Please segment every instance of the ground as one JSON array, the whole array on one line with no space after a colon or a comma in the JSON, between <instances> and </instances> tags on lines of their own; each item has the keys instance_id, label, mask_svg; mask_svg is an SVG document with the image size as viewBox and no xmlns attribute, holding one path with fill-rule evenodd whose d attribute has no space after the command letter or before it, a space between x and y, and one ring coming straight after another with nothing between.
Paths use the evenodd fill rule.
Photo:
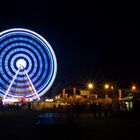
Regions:
<instances>
[{"instance_id":1,"label":"ground","mask_svg":"<svg viewBox=\"0 0 140 140\"><path fill-rule=\"evenodd\" d=\"M138 139L139 135L139 130L140 122L139 117L130 117L126 115L122 117L113 117L115 116L107 117L99 117L95 118L92 113L82 113L79 115L76 114L70 123L62 125L37 125L38 120L37 116L40 114L45 113L47 112L30 111L24 110L20 110L22 111L0 111L0 137L6 139L18 139L29 139L34 138L39 139L43 138L44 139L62 139L60 140L66 139L64 140L76 139L85 140L94 139L98 140L99 139L106 139L110 140L119 139Z\"/></svg>"}]
</instances>

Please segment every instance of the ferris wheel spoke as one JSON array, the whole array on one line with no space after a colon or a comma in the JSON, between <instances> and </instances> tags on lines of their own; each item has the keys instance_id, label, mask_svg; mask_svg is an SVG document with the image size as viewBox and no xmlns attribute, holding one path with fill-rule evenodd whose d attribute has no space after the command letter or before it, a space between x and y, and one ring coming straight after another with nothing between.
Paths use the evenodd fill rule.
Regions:
<instances>
[{"instance_id":1,"label":"ferris wheel spoke","mask_svg":"<svg viewBox=\"0 0 140 140\"><path fill-rule=\"evenodd\" d=\"M30 75L28 75L26 70L24 70L25 73L29 81L29 82L31 85L33 89L35 95L37 96L38 100L40 100L40 98L32 82L29 76Z\"/></svg>"},{"instance_id":2,"label":"ferris wheel spoke","mask_svg":"<svg viewBox=\"0 0 140 140\"><path fill-rule=\"evenodd\" d=\"M20 68L19 68L16 73L8 88L5 93L4 98L3 96L3 101L4 101L8 94L8 93L10 90L18 74L20 70Z\"/></svg>"}]
</instances>

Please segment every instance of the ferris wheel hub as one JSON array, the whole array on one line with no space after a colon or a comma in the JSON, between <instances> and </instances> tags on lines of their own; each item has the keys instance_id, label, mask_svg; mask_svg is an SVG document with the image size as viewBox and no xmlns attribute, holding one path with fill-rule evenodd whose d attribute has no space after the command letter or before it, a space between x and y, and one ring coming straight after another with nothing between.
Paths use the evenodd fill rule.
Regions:
<instances>
[{"instance_id":1,"label":"ferris wheel hub","mask_svg":"<svg viewBox=\"0 0 140 140\"><path fill-rule=\"evenodd\" d=\"M19 59L18 61L17 59L16 65L18 69L22 69L26 68L27 63L26 62L24 59Z\"/></svg>"}]
</instances>

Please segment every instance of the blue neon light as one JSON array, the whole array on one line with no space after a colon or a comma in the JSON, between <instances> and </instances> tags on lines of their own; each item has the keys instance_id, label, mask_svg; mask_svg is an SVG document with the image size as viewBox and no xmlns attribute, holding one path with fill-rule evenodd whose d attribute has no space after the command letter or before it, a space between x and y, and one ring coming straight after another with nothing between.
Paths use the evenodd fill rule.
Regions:
<instances>
[{"instance_id":1,"label":"blue neon light","mask_svg":"<svg viewBox=\"0 0 140 140\"><path fill-rule=\"evenodd\" d=\"M18 69L16 65L16 62L20 59L24 59L24 60L27 64L25 69L28 75L32 82L34 87L39 95L40 96L41 96L47 92L53 83L54 80L56 75L57 68L57 64L55 55L53 50L49 43L41 36L38 34L30 30L18 28L16 29L12 29L4 31L0 33L0 86L0 96L4 96L4 94L8 88L9 84L12 80L15 74ZM20 70L18 74L9 91L7 94L8 96L21 97L25 96L28 97L32 98L33 97L33 93L29 89L30 84L26 76L25 75L24 71Z\"/></svg>"}]
</instances>

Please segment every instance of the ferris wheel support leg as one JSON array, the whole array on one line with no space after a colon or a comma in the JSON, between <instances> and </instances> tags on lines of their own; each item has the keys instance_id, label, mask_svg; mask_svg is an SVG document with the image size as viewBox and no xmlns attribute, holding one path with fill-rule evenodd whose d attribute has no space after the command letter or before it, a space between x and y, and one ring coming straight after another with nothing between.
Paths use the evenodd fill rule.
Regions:
<instances>
[{"instance_id":1,"label":"ferris wheel support leg","mask_svg":"<svg viewBox=\"0 0 140 140\"><path fill-rule=\"evenodd\" d=\"M36 96L37 96L38 100L40 100L40 98L32 82L29 76L30 75L28 75L26 70L24 70L25 73L33 89Z\"/></svg>"},{"instance_id":2,"label":"ferris wheel support leg","mask_svg":"<svg viewBox=\"0 0 140 140\"><path fill-rule=\"evenodd\" d=\"M11 88L11 87L13 84L20 70L20 68L19 68L16 73L9 86L6 92L5 93L4 97L3 98L3 103L7 95Z\"/></svg>"}]
</instances>

